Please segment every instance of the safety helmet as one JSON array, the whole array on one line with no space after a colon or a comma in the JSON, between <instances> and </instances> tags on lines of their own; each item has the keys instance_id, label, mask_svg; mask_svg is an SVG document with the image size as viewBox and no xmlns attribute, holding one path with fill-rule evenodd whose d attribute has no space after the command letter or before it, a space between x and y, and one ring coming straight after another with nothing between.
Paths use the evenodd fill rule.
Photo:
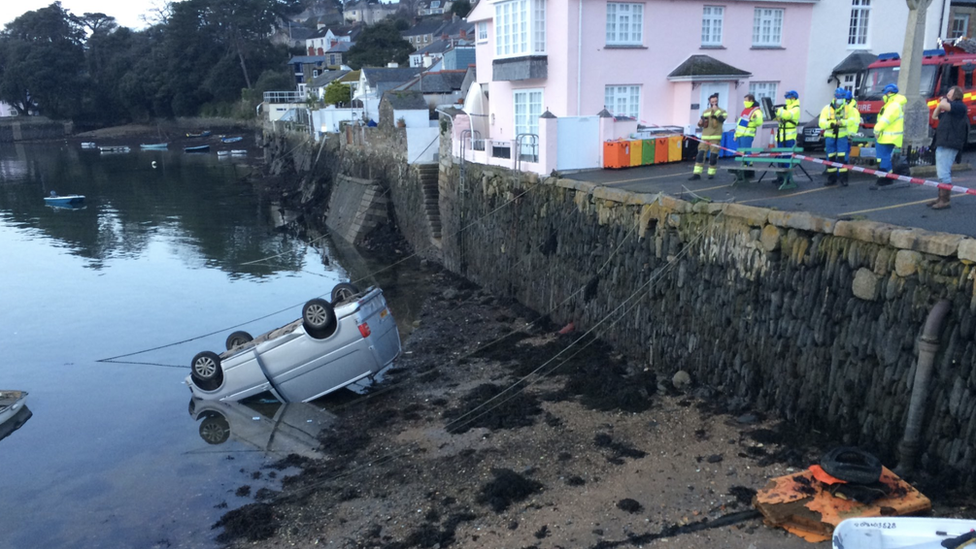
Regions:
<instances>
[{"instance_id":1,"label":"safety helmet","mask_svg":"<svg viewBox=\"0 0 976 549\"><path fill-rule=\"evenodd\" d=\"M899 90L897 85L892 83L887 85L883 88L883 94L893 93L898 94Z\"/></svg>"},{"instance_id":2,"label":"safety helmet","mask_svg":"<svg viewBox=\"0 0 976 549\"><path fill-rule=\"evenodd\" d=\"M791 90L787 92L786 92L784 97L787 99L798 99L798 94L795 90Z\"/></svg>"},{"instance_id":3,"label":"safety helmet","mask_svg":"<svg viewBox=\"0 0 976 549\"><path fill-rule=\"evenodd\" d=\"M846 93L846 99L848 100L852 100L853 98L853 93L851 90L847 90Z\"/></svg>"},{"instance_id":4,"label":"safety helmet","mask_svg":"<svg viewBox=\"0 0 976 549\"><path fill-rule=\"evenodd\" d=\"M837 99L846 99L847 95L847 91L843 88L838 88L835 90L834 97Z\"/></svg>"}]
</instances>

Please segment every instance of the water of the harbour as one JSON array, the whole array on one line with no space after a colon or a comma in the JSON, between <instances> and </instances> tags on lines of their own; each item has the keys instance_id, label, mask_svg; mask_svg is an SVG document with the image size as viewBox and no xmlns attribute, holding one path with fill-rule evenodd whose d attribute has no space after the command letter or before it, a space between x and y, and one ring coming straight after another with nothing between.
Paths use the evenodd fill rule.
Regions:
<instances>
[{"instance_id":1,"label":"water of the harbour","mask_svg":"<svg viewBox=\"0 0 976 549\"><path fill-rule=\"evenodd\" d=\"M309 243L273 228L273 205L263 201L246 180L249 159L187 155L177 151L107 155L61 143L0 146L0 390L27 390L31 418L0 442L0 548L216 547L214 524L224 512L251 502L259 488L280 489L281 478L294 470L274 471L265 467L292 451L312 451L314 427L329 424L328 402L283 409L274 405L189 410L191 399L184 382L190 359L200 350L221 351L232 327L259 334L298 318L303 301L329 292L334 284L349 278L326 239ZM49 192L85 195L84 209L59 209L44 205ZM202 426L216 422L218 435ZM238 495L243 485L251 486L248 495ZM137 353L105 363L102 359Z\"/></svg>"}]
</instances>

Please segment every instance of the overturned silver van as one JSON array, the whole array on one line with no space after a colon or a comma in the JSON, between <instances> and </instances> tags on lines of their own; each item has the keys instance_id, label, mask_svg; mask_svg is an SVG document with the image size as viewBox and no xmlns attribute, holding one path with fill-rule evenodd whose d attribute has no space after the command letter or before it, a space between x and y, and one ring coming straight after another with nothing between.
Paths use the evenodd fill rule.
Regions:
<instances>
[{"instance_id":1,"label":"overturned silver van","mask_svg":"<svg viewBox=\"0 0 976 549\"><path fill-rule=\"evenodd\" d=\"M227 339L225 352L219 354L209 351L198 353L191 362L191 373L185 380L194 397L207 400L239 400L268 390L281 402L307 402L366 378L370 378L391 364L402 350L398 330L381 290L373 287L361 293L349 283L336 285L332 293L332 301L318 298L308 301L303 307L302 318L254 338L245 332L233 332Z\"/></svg>"}]
</instances>

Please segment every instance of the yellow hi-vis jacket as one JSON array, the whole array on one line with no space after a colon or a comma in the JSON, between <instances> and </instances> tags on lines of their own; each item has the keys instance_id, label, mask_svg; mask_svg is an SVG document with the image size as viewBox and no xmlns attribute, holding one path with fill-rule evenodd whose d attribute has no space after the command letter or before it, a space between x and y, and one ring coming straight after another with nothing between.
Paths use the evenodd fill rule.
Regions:
<instances>
[{"instance_id":1,"label":"yellow hi-vis jacket","mask_svg":"<svg viewBox=\"0 0 976 549\"><path fill-rule=\"evenodd\" d=\"M874 130L877 143L882 144L892 144L896 147L900 148L903 144L904 122L904 106L907 102L907 98L899 94L893 94L888 96L879 114Z\"/></svg>"},{"instance_id":2,"label":"yellow hi-vis jacket","mask_svg":"<svg viewBox=\"0 0 976 549\"><path fill-rule=\"evenodd\" d=\"M755 137L757 128L761 126L764 120L762 112L757 103L752 107L743 109L737 123L734 136L735 138L744 137Z\"/></svg>"},{"instance_id":3,"label":"yellow hi-vis jacket","mask_svg":"<svg viewBox=\"0 0 976 549\"><path fill-rule=\"evenodd\" d=\"M776 112L776 117L779 122L780 128L777 132L777 141L795 141L797 136L797 126L799 122L801 109L800 104L798 99L787 99L784 107L780 107Z\"/></svg>"},{"instance_id":4,"label":"yellow hi-vis jacket","mask_svg":"<svg viewBox=\"0 0 976 549\"><path fill-rule=\"evenodd\" d=\"M847 136L852 133L856 133L860 124L860 114L857 109L852 107L847 101L838 106L833 103L828 104L821 112L819 120L819 127L823 129L825 138L842 138ZM836 128L832 127L836 124Z\"/></svg>"}]
</instances>

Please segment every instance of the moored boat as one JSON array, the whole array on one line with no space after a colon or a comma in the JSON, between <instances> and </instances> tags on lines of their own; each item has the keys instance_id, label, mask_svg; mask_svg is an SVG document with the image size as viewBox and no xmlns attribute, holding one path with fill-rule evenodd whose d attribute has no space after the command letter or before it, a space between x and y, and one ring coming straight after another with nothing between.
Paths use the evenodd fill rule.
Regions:
<instances>
[{"instance_id":1,"label":"moored boat","mask_svg":"<svg viewBox=\"0 0 976 549\"><path fill-rule=\"evenodd\" d=\"M208 137L211 135L211 131L207 130L200 133L186 133L186 137L189 138L199 138Z\"/></svg>"},{"instance_id":2,"label":"moored boat","mask_svg":"<svg viewBox=\"0 0 976 549\"><path fill-rule=\"evenodd\" d=\"M127 146L107 146L105 147L99 147L99 151L102 153L128 153L132 150Z\"/></svg>"},{"instance_id":3,"label":"moored boat","mask_svg":"<svg viewBox=\"0 0 976 549\"><path fill-rule=\"evenodd\" d=\"M145 150L164 150L168 149L168 143L155 143L153 144L140 144L140 149Z\"/></svg>"},{"instance_id":4,"label":"moored boat","mask_svg":"<svg viewBox=\"0 0 976 549\"><path fill-rule=\"evenodd\" d=\"M247 155L247 150L240 150L236 149L230 151L231 154L237 156L242 156Z\"/></svg>"},{"instance_id":5,"label":"moored boat","mask_svg":"<svg viewBox=\"0 0 976 549\"><path fill-rule=\"evenodd\" d=\"M81 148L84 149L95 149L97 148L96 143L92 142L82 142L81 144Z\"/></svg>"},{"instance_id":6,"label":"moored boat","mask_svg":"<svg viewBox=\"0 0 976 549\"><path fill-rule=\"evenodd\" d=\"M46 205L63 207L68 206L74 206L82 204L85 199L85 195L58 195L52 191L51 195L43 198Z\"/></svg>"},{"instance_id":7,"label":"moored boat","mask_svg":"<svg viewBox=\"0 0 976 549\"><path fill-rule=\"evenodd\" d=\"M12 390L2 390L0 393L0 426L17 414L26 403L28 393L24 391Z\"/></svg>"},{"instance_id":8,"label":"moored boat","mask_svg":"<svg viewBox=\"0 0 976 549\"><path fill-rule=\"evenodd\" d=\"M243 137L237 136L233 136L235 137L222 137L221 140L224 143L232 143L239 142L243 140Z\"/></svg>"},{"instance_id":9,"label":"moored boat","mask_svg":"<svg viewBox=\"0 0 976 549\"><path fill-rule=\"evenodd\" d=\"M229 156L231 153L231 151L225 150L221 150L216 152L219 157Z\"/></svg>"},{"instance_id":10,"label":"moored boat","mask_svg":"<svg viewBox=\"0 0 976 549\"><path fill-rule=\"evenodd\" d=\"M976 520L933 517L884 517L870 517L852 518L842 521L833 532L832 545L833 549L875 549L879 548L892 549L906 548L921 549L941 549L945 547L961 547L976 537Z\"/></svg>"},{"instance_id":11,"label":"moored boat","mask_svg":"<svg viewBox=\"0 0 976 549\"><path fill-rule=\"evenodd\" d=\"M189 153L197 153L208 152L211 146L208 145L200 145L198 146L184 147L184 152Z\"/></svg>"}]
</instances>

